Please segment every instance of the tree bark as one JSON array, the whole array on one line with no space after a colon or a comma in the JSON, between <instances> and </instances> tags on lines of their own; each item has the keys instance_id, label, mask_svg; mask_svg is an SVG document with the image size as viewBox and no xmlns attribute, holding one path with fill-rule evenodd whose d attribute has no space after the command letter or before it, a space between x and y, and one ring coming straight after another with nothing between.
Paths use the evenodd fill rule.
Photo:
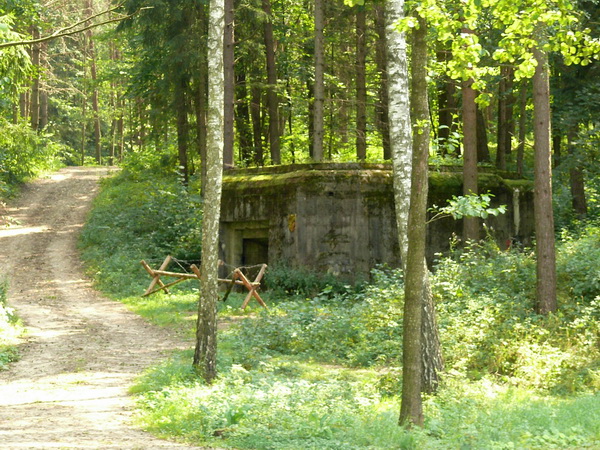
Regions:
<instances>
[{"instance_id":1,"label":"tree bark","mask_svg":"<svg viewBox=\"0 0 600 450\"><path fill-rule=\"evenodd\" d=\"M513 113L515 98L513 92L514 79L513 81L514 69L508 65L501 68L501 75L499 85L498 108L497 141L496 167L501 170L506 170L507 156L511 154L512 148L512 136L514 133L514 126Z\"/></svg>"},{"instance_id":2,"label":"tree bark","mask_svg":"<svg viewBox=\"0 0 600 450\"><path fill-rule=\"evenodd\" d=\"M325 57L324 40L324 0L315 0L314 4L315 10L314 14L315 32L315 65L314 88L313 117L313 144L312 153L313 159L317 162L322 162L324 154L323 146L324 138L324 103L325 99L324 76Z\"/></svg>"},{"instance_id":3,"label":"tree bark","mask_svg":"<svg viewBox=\"0 0 600 450\"><path fill-rule=\"evenodd\" d=\"M275 43L273 33L273 26L272 22L273 18L270 0L262 0L262 7L266 17L263 28L266 55L267 77L268 88L267 89L267 99L269 115L269 140L271 160L272 164L281 164L280 136L279 115L279 97L277 93L277 70L275 56Z\"/></svg>"},{"instance_id":4,"label":"tree bark","mask_svg":"<svg viewBox=\"0 0 600 450\"><path fill-rule=\"evenodd\" d=\"M483 113L482 109L477 106L477 133L476 131L477 139L477 162L487 162L491 160L490 156L488 140L487 133L487 129L486 120Z\"/></svg>"},{"instance_id":5,"label":"tree bark","mask_svg":"<svg viewBox=\"0 0 600 450\"><path fill-rule=\"evenodd\" d=\"M462 108L463 122L463 195L478 194L477 153L477 106L475 100L477 95L476 91L472 88L472 80L463 82L462 91L463 104ZM465 217L463 220L463 241L475 241L479 240L479 222L477 218L473 217Z\"/></svg>"},{"instance_id":6,"label":"tree bark","mask_svg":"<svg viewBox=\"0 0 600 450\"><path fill-rule=\"evenodd\" d=\"M39 127L40 99L40 75L41 71L40 62L41 44L33 44L31 51L31 59L36 71L31 90L30 105L30 118L31 128L37 131ZM37 26L32 26L32 36L34 40L40 37L40 33Z\"/></svg>"},{"instance_id":7,"label":"tree bark","mask_svg":"<svg viewBox=\"0 0 600 450\"><path fill-rule=\"evenodd\" d=\"M262 139L261 107L261 89L255 81L251 88L251 102L250 111L252 122L252 126L254 149L253 155L255 164L259 166L264 165L264 159Z\"/></svg>"},{"instance_id":8,"label":"tree bark","mask_svg":"<svg viewBox=\"0 0 600 450\"><path fill-rule=\"evenodd\" d=\"M207 180L203 216L201 277L200 284L200 294L196 332L196 345L194 354L193 365L207 383L211 383L216 376L217 330L216 306L218 298L218 247L223 163L224 99L223 46L224 32L224 0L210 0L208 43L208 74L209 84L208 88L207 143Z\"/></svg>"},{"instance_id":9,"label":"tree bark","mask_svg":"<svg viewBox=\"0 0 600 450\"><path fill-rule=\"evenodd\" d=\"M174 75L176 79L175 84L175 96L173 106L175 111L177 128L177 136L178 156L179 166L184 184L188 184L189 178L188 155L189 127L186 95L187 85L187 81L183 75L183 70L179 69Z\"/></svg>"},{"instance_id":10,"label":"tree bark","mask_svg":"<svg viewBox=\"0 0 600 450\"><path fill-rule=\"evenodd\" d=\"M427 88L427 65L426 22L419 17L419 26L413 29L411 88L410 98L412 117L412 122L415 126L412 138L412 165L411 192L407 231L408 242L405 269L405 290L403 328L403 375L401 408L399 420L400 425L412 424L422 426L424 421L421 395L422 367L421 349L422 317L422 303L426 272L425 255L427 195L428 189L428 159L430 127Z\"/></svg>"},{"instance_id":11,"label":"tree bark","mask_svg":"<svg viewBox=\"0 0 600 450\"><path fill-rule=\"evenodd\" d=\"M411 123L406 50L406 43L403 34L397 31L396 23L403 15L404 0L389 0L385 5L386 22L388 73L389 125L393 172L394 198L400 251L403 268L406 274L407 266L408 240L407 235L409 210L411 191L412 163ZM403 386L403 394L408 396L408 403L403 403L405 410L410 412L410 422L415 423L422 421L422 413L419 413L421 389L434 390L437 383L436 369L441 368L442 359L435 319L433 301L426 270L420 303L422 309L416 322L412 322L413 327L418 325L417 335L423 332L430 333L425 337L418 337L419 368L410 371L412 378L409 384ZM415 373L420 373L424 380L414 380ZM407 339L415 335L404 330ZM412 386L410 392L404 392L407 386ZM425 262L423 258L421 264L425 271ZM419 393L413 389L417 383ZM411 361L411 368L414 369L415 362ZM411 349L415 352L414 341Z\"/></svg>"},{"instance_id":12,"label":"tree bark","mask_svg":"<svg viewBox=\"0 0 600 450\"><path fill-rule=\"evenodd\" d=\"M234 167L234 118L235 84L234 59L234 0L224 0L224 7L225 20L223 61L224 73L224 120L223 163L225 168L230 168Z\"/></svg>"},{"instance_id":13,"label":"tree bark","mask_svg":"<svg viewBox=\"0 0 600 450\"><path fill-rule=\"evenodd\" d=\"M379 4L375 4L375 26L377 34L376 51L376 62L380 78L380 86L378 90L378 102L376 106L376 123L382 139L383 155L384 160L390 160L391 156L389 130L388 107L388 86L386 47L386 37L385 14L384 7Z\"/></svg>"},{"instance_id":14,"label":"tree bark","mask_svg":"<svg viewBox=\"0 0 600 450\"><path fill-rule=\"evenodd\" d=\"M240 158L244 163L248 164L252 163L253 152L252 139L252 133L250 127L250 117L247 86L246 75L243 68L240 68L240 72L236 76L236 121L237 137L240 154Z\"/></svg>"},{"instance_id":15,"label":"tree bark","mask_svg":"<svg viewBox=\"0 0 600 450\"><path fill-rule=\"evenodd\" d=\"M519 129L517 153L517 172L521 177L523 174L523 168L524 154L527 120L527 85L526 80L522 80L519 95Z\"/></svg>"},{"instance_id":16,"label":"tree bark","mask_svg":"<svg viewBox=\"0 0 600 450\"><path fill-rule=\"evenodd\" d=\"M367 140L366 142L367 126L366 108L367 100L366 77L366 56L367 52L366 43L366 10L364 5L357 5L356 20L356 153L358 161L365 161L367 154Z\"/></svg>"},{"instance_id":17,"label":"tree bark","mask_svg":"<svg viewBox=\"0 0 600 450\"><path fill-rule=\"evenodd\" d=\"M101 133L101 124L100 119L98 90L96 82L97 82L97 72L96 55L92 30L90 29L86 31L87 39L88 54L90 59L90 74L92 85L92 107L94 126L94 139L95 159L98 164L102 164ZM86 8L88 16L91 16L93 12L93 0L86 0Z\"/></svg>"},{"instance_id":18,"label":"tree bark","mask_svg":"<svg viewBox=\"0 0 600 450\"><path fill-rule=\"evenodd\" d=\"M569 171L570 188L572 200L572 206L575 213L579 218L584 218L587 214L587 204L585 192L585 182L584 173L581 162L578 157L575 150L575 141L577 137L577 126L575 126L568 132L568 151L571 158L574 159L573 164Z\"/></svg>"},{"instance_id":19,"label":"tree bark","mask_svg":"<svg viewBox=\"0 0 600 450\"><path fill-rule=\"evenodd\" d=\"M537 287L536 291L537 309L540 314L546 314L556 311L557 307L554 220L552 202L552 177L550 144L551 134L551 122L548 61L545 52L539 48L534 48L533 53L537 63L533 79L534 129L534 207L536 242L537 270Z\"/></svg>"}]
</instances>

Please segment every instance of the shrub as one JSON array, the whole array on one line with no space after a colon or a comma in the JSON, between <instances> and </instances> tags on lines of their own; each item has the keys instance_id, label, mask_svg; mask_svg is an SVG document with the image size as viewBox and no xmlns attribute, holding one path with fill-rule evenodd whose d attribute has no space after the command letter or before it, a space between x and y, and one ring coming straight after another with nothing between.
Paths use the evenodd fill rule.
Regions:
<instances>
[{"instance_id":1,"label":"shrub","mask_svg":"<svg viewBox=\"0 0 600 450\"><path fill-rule=\"evenodd\" d=\"M162 178L150 173L133 173L126 170L113 178L106 179L81 236L82 255L88 262L102 288L113 293L119 292L128 294L139 293L140 285L146 284L146 275L138 262L142 259L157 266L169 254L181 260L198 259L200 254L201 210L200 196L191 193L191 189L181 184L175 173Z\"/></svg>"},{"instance_id":2,"label":"shrub","mask_svg":"<svg viewBox=\"0 0 600 450\"><path fill-rule=\"evenodd\" d=\"M6 281L0 281L0 370L5 369L9 363L18 359L18 352L15 345L18 337L22 330L19 320L12 309L6 305L6 300L8 285Z\"/></svg>"}]
</instances>

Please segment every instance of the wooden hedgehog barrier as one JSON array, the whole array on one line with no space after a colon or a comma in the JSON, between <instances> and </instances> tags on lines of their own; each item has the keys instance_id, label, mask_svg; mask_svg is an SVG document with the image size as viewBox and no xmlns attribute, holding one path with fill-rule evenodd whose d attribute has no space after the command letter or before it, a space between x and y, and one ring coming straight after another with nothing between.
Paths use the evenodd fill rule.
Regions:
<instances>
[{"instance_id":1,"label":"wooden hedgehog barrier","mask_svg":"<svg viewBox=\"0 0 600 450\"><path fill-rule=\"evenodd\" d=\"M170 293L168 288L189 279L195 279L200 280L201 276L200 270L194 263L189 267L192 273L186 272L174 272L166 270L172 261L179 262L169 255L165 259L158 269L153 269L144 259L140 263L153 279L143 296L148 296L162 290L167 293ZM234 285L244 286L248 290L248 294L242 304L242 309L245 309L253 297L254 297L261 306L268 309L266 304L260 296L258 292L263 277L267 268L267 264L262 264L254 267L261 267L253 282L251 282L243 272L241 267L237 267L229 274L230 278L218 278L218 281L229 285L223 299L226 300L230 293ZM176 278L176 280L165 284L160 277L169 277ZM222 261L218 261L220 266L225 265ZM178 265L183 268L181 264Z\"/></svg>"}]
</instances>

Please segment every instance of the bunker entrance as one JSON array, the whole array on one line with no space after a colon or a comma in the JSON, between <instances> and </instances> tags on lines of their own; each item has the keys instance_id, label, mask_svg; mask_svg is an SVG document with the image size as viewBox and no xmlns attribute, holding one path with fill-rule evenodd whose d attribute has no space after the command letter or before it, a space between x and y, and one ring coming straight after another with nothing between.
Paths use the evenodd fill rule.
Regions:
<instances>
[{"instance_id":1,"label":"bunker entrance","mask_svg":"<svg viewBox=\"0 0 600 450\"><path fill-rule=\"evenodd\" d=\"M268 263L268 237L255 237L253 238L244 238L242 244L242 265L247 266L252 266L265 263Z\"/></svg>"}]
</instances>

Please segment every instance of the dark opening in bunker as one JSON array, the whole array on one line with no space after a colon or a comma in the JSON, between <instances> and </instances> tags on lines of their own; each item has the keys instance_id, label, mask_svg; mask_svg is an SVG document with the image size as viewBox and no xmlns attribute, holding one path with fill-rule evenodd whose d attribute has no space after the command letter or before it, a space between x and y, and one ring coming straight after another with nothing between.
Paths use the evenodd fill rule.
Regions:
<instances>
[{"instance_id":1,"label":"dark opening in bunker","mask_svg":"<svg viewBox=\"0 0 600 450\"><path fill-rule=\"evenodd\" d=\"M257 238L247 238L243 239L242 252L242 265L247 266L251 266L266 263L268 263L268 238Z\"/></svg>"}]
</instances>

